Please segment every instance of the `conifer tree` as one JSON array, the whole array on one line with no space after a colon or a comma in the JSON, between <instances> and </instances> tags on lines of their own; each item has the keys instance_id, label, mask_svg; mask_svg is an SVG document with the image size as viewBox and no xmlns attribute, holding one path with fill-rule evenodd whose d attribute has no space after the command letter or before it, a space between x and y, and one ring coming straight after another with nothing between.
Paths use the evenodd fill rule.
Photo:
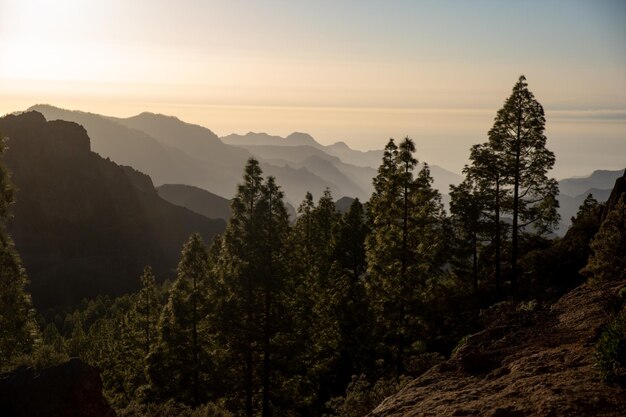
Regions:
<instances>
[{"instance_id":1,"label":"conifer tree","mask_svg":"<svg viewBox=\"0 0 626 417\"><path fill-rule=\"evenodd\" d=\"M334 292L337 299L335 314L339 333L337 366L334 366L338 385L344 388L351 380L352 376L371 371L373 349L371 337L372 318L370 312L363 279L367 268L365 248L365 240L369 231L363 206L358 199L354 199L348 211L342 217L338 224L334 235L333 250L333 256L336 274L332 279Z\"/></svg>"},{"instance_id":2,"label":"conifer tree","mask_svg":"<svg viewBox=\"0 0 626 417\"><path fill-rule=\"evenodd\" d=\"M211 390L209 377L211 373L210 352L211 347L206 318L210 308L206 294L210 279L207 266L208 254L200 234L193 234L183 248L177 271L177 277L170 290L168 300L163 310L159 325L159 336L158 345L149 360L148 370L151 383L158 396L165 398L174 398L187 404L198 405L206 401Z\"/></svg>"},{"instance_id":3,"label":"conifer tree","mask_svg":"<svg viewBox=\"0 0 626 417\"><path fill-rule=\"evenodd\" d=\"M482 199L477 186L471 179L467 178L458 186L450 185L450 209L453 226L456 232L457 243L463 259L469 252L472 262L471 271L472 283L474 294L478 294L478 262L480 243L480 237L483 227L483 211L484 203Z\"/></svg>"},{"instance_id":4,"label":"conifer tree","mask_svg":"<svg viewBox=\"0 0 626 417\"><path fill-rule=\"evenodd\" d=\"M243 182L239 185L237 193L231 204L232 213L222 240L222 248L220 254L220 278L226 289L228 301L223 311L224 331L231 347L235 377L233 389L244 401L245 416L250 417L254 416L255 389L256 385L255 364L259 362L257 349L259 316L262 306L257 296L258 291L257 264L260 259L258 244L260 228L258 214L258 206L263 196L263 177L258 161L250 158L244 170Z\"/></svg>"},{"instance_id":5,"label":"conifer tree","mask_svg":"<svg viewBox=\"0 0 626 417\"><path fill-rule=\"evenodd\" d=\"M157 293L155 277L150 266L146 266L140 279L142 285L136 299L135 310L136 317L138 322L138 326L141 330L140 333L145 356L147 356L150 352L156 340L156 329L159 315L160 315L159 304Z\"/></svg>"},{"instance_id":6,"label":"conifer tree","mask_svg":"<svg viewBox=\"0 0 626 417\"><path fill-rule=\"evenodd\" d=\"M237 194L231 204L232 214L221 242L219 269L227 301L222 312L223 334L229 342L234 371L233 390L245 399L242 407L246 416L254 416L259 409L264 416L271 416L281 395L277 381L282 372L283 364L278 363L277 345L276 340L285 340L291 327L290 312L286 307L286 301L291 292L291 282L288 278L287 243L289 232L289 222L282 192L272 176L263 181L262 172L257 161L251 158L245 166L243 183L239 185Z\"/></svg>"},{"instance_id":7,"label":"conifer tree","mask_svg":"<svg viewBox=\"0 0 626 417\"><path fill-rule=\"evenodd\" d=\"M0 160L0 312L0 364L0 368L9 368L18 356L31 352L39 335L39 330L34 318L35 313L32 304L30 296L26 291L27 277L18 253L11 238L6 231L6 223L9 217L9 206L14 202L14 192L10 179L10 175L4 164ZM4 142L0 135L0 157L4 152Z\"/></svg>"},{"instance_id":8,"label":"conifer tree","mask_svg":"<svg viewBox=\"0 0 626 417\"><path fill-rule=\"evenodd\" d=\"M404 372L408 350L423 336L420 317L420 305L426 282L439 274L442 261L443 208L438 192L432 188L432 178L426 164L415 177L417 161L413 156L415 149L413 142L407 137L397 148L392 139L387 144L378 176L374 180L374 192L370 200L369 213L371 231L366 244L367 249L368 273L367 288L377 322L376 329L380 346L385 350L387 359L393 362L397 375Z\"/></svg>"},{"instance_id":9,"label":"conifer tree","mask_svg":"<svg viewBox=\"0 0 626 417\"><path fill-rule=\"evenodd\" d=\"M262 238L258 243L264 253L265 261L259 264L260 287L263 299L262 329L262 347L263 353L262 376L262 417L268 417L273 415L271 401L273 381L272 374L276 374L272 360L274 348L272 341L280 331L286 332L288 330L278 325L282 321L288 322L285 309L283 308L285 292L288 288L286 268L287 249L286 244L289 231L289 218L283 199L284 194L276 184L274 177L268 177L264 185L262 197L258 206L259 223L261 227Z\"/></svg>"},{"instance_id":10,"label":"conifer tree","mask_svg":"<svg viewBox=\"0 0 626 417\"><path fill-rule=\"evenodd\" d=\"M507 98L502 108L498 111L492 128L489 132L489 146L502 155L500 170L504 172L511 195L512 235L511 248L511 283L515 287L517 279L520 234L530 231L541 234L552 231L558 223L559 217L557 212L558 204L556 197L558 193L557 180L547 177L547 172L553 167L555 160L554 154L546 148L545 119L543 107L529 90L525 77L521 75L513 90L511 96Z\"/></svg>"},{"instance_id":11,"label":"conifer tree","mask_svg":"<svg viewBox=\"0 0 626 417\"><path fill-rule=\"evenodd\" d=\"M88 346L88 342L87 337L85 333L80 315L78 312L75 312L73 316L73 327L70 339L68 343L68 352L70 356L74 357L78 357L85 358L86 349Z\"/></svg>"},{"instance_id":12,"label":"conifer tree","mask_svg":"<svg viewBox=\"0 0 626 417\"><path fill-rule=\"evenodd\" d=\"M509 191L505 186L507 173L502 171L502 152L496 150L487 143L472 146L470 153L470 165L463 169L468 182L475 187L474 195L478 198L472 202L479 205L483 214L486 218L485 227L485 233L491 235L495 254L494 264L496 288L500 288L502 281L501 265L503 241L505 231L501 216L510 202Z\"/></svg>"}]
</instances>

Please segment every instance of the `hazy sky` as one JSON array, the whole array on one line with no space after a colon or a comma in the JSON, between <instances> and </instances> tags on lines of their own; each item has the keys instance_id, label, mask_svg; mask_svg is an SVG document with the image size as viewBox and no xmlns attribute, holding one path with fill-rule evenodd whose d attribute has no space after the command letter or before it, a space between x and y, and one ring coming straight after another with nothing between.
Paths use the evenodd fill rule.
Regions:
<instances>
[{"instance_id":1,"label":"hazy sky","mask_svg":"<svg viewBox=\"0 0 626 417\"><path fill-rule=\"evenodd\" d=\"M417 141L419 158L460 172L471 144L483 141L495 114L520 74L526 74L531 89L547 111L548 144L557 154L556 176L584 174L594 168L623 168L626 164L626 1L501 1L335 0L297 1L131 0L0 0L0 113L7 113L40 103L125 117L145 110L175 115L182 119L207 126L220 135L258 131L284 135L296 130L312 133L322 144L342 140L359 149L381 148L389 137L411 136Z\"/></svg>"}]
</instances>

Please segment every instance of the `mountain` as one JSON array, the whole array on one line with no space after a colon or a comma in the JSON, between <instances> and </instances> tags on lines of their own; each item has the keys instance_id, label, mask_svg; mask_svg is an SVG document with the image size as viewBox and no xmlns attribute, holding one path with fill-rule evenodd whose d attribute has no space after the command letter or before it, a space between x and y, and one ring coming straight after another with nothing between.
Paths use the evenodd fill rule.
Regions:
<instances>
[{"instance_id":1,"label":"mountain","mask_svg":"<svg viewBox=\"0 0 626 417\"><path fill-rule=\"evenodd\" d=\"M564 232L571 223L571 218L576 215L580 206L588 195L592 194L595 199L599 202L605 202L608 198L611 192L611 189L598 189L592 188L577 196L573 197L561 193L557 198L559 202L559 213L561 216L561 222L564 227L561 228Z\"/></svg>"},{"instance_id":2,"label":"mountain","mask_svg":"<svg viewBox=\"0 0 626 417\"><path fill-rule=\"evenodd\" d=\"M226 197L234 196L247 159L252 156L261 160L265 175L274 175L285 192L287 201L297 206L308 190L318 197L328 186L335 196L343 195L357 197L364 201L370 197L372 190L372 181L380 160L380 156L374 157L377 151L361 152L340 144L323 146L308 134L296 132L284 138L265 134L249 133L245 135L230 135L219 139L210 129L184 122L174 117L150 113L144 113L128 118L118 118L83 112L65 110L47 105L38 105L31 108L42 113L49 120L66 120L81 124L87 131L92 141L92 150L122 165L129 165L149 175L157 185L168 184L187 184ZM449 185L460 183L460 176L437 166L430 166L435 186L443 195L446 202ZM346 159L356 163L347 163Z\"/></svg>"},{"instance_id":3,"label":"mountain","mask_svg":"<svg viewBox=\"0 0 626 417\"><path fill-rule=\"evenodd\" d=\"M337 210L342 213L346 213L349 211L350 207L355 200L354 198L348 197L343 197L339 199L338 199L335 203Z\"/></svg>"},{"instance_id":4,"label":"mountain","mask_svg":"<svg viewBox=\"0 0 626 417\"><path fill-rule=\"evenodd\" d=\"M222 197L200 188L192 186L179 184L166 184L156 187L159 196L170 203L183 207L202 215L208 218L228 220L231 214L230 200Z\"/></svg>"},{"instance_id":5,"label":"mountain","mask_svg":"<svg viewBox=\"0 0 626 417\"><path fill-rule=\"evenodd\" d=\"M622 176L623 170L612 171L608 170L596 170L591 175L584 177L567 178L559 181L559 194L557 198L559 202L559 212L561 219L557 233L562 236L569 227L571 223L571 218L575 216L580 206L586 197L590 194L599 202L603 202L607 200L614 185L616 179Z\"/></svg>"},{"instance_id":6,"label":"mountain","mask_svg":"<svg viewBox=\"0 0 626 417\"><path fill-rule=\"evenodd\" d=\"M584 177L570 178L563 179L558 182L560 193L570 196L577 196L585 193L590 189L611 190L616 179L622 176L623 170L597 170L588 176Z\"/></svg>"},{"instance_id":7,"label":"mountain","mask_svg":"<svg viewBox=\"0 0 626 417\"><path fill-rule=\"evenodd\" d=\"M270 144L247 144L251 139L239 141L230 140L248 151L258 159L275 166L288 166L296 168L305 168L316 176L333 185L330 188L334 195L347 195L367 201L373 192L372 180L377 174L377 169L373 167L347 163L339 157L327 152L328 147L306 145L286 144L287 138L273 137L264 134L259 142L269 142L269 137L274 142ZM445 202L449 200L447 196L450 184L458 185L462 180L461 176L436 165L428 165L434 180L433 186L442 194ZM376 167L381 163L379 158Z\"/></svg>"},{"instance_id":8,"label":"mountain","mask_svg":"<svg viewBox=\"0 0 626 417\"><path fill-rule=\"evenodd\" d=\"M326 152L341 159L343 161L349 164L360 166L374 167L375 168L379 166L381 162L383 154L383 150L377 150L361 151L352 149L344 142L337 142L333 144L325 147Z\"/></svg>"},{"instance_id":9,"label":"mountain","mask_svg":"<svg viewBox=\"0 0 626 417\"><path fill-rule=\"evenodd\" d=\"M278 136L270 135L266 133L261 133L249 132L245 135L233 134L228 135L221 138L224 143L239 146L255 146L259 145L266 146L274 145L279 146L305 146L322 147L312 136L306 133L296 132L292 133L285 138Z\"/></svg>"},{"instance_id":10,"label":"mountain","mask_svg":"<svg viewBox=\"0 0 626 417\"><path fill-rule=\"evenodd\" d=\"M117 295L137 289L144 265L151 265L160 280L173 277L183 244L191 233L200 232L207 244L226 227L224 220L212 220L159 198L150 178L130 167L123 167L90 151L90 137L84 128L75 123L63 121L47 121L41 113L29 112L17 116L10 115L0 119L0 131L8 138L5 162L12 172L12 180L16 187L16 204L11 208L14 215L8 226L31 280L30 289L36 306L41 312L53 307L74 306L83 299L102 294Z\"/></svg>"},{"instance_id":11,"label":"mountain","mask_svg":"<svg viewBox=\"0 0 626 417\"><path fill-rule=\"evenodd\" d=\"M225 145L211 130L201 126L187 123L175 117L145 112L136 116L127 118L108 118L122 125L145 133L168 147L176 148L205 162L211 167L233 167L240 170L243 163L251 156L247 153L236 147Z\"/></svg>"},{"instance_id":12,"label":"mountain","mask_svg":"<svg viewBox=\"0 0 626 417\"><path fill-rule=\"evenodd\" d=\"M185 123L175 118L145 113L127 119L113 118L91 113L65 110L46 105L37 105L29 109L40 112L49 120L63 120L75 122L83 126L91 138L93 151L122 165L129 165L151 176L157 185L168 183L187 184L210 190L220 195L234 195L246 162L251 155L243 149L225 145L208 129Z\"/></svg>"},{"instance_id":13,"label":"mountain","mask_svg":"<svg viewBox=\"0 0 626 417\"><path fill-rule=\"evenodd\" d=\"M160 197L171 203L185 208L209 218L228 220L231 214L230 201L222 197L200 188L186 185L176 184L165 184L156 188ZM290 203L286 202L287 210L291 220L295 220L296 216L296 212L294 208Z\"/></svg>"}]
</instances>

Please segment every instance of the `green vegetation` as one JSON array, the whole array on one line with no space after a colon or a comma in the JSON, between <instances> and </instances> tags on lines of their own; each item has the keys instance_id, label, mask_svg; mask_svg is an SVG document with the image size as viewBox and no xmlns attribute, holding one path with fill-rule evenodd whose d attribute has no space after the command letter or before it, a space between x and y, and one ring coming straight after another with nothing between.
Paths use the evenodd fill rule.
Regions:
<instances>
[{"instance_id":1,"label":"green vegetation","mask_svg":"<svg viewBox=\"0 0 626 417\"><path fill-rule=\"evenodd\" d=\"M594 357L603 379L608 382L612 382L622 384L626 384L626 313L621 313L610 322L603 331L597 344Z\"/></svg>"}]
</instances>

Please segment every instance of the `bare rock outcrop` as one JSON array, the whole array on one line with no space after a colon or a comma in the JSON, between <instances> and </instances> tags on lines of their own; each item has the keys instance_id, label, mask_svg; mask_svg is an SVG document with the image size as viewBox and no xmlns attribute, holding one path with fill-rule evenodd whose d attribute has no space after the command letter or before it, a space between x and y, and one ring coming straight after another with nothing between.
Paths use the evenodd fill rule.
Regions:
<instances>
[{"instance_id":1,"label":"bare rock outcrop","mask_svg":"<svg viewBox=\"0 0 626 417\"><path fill-rule=\"evenodd\" d=\"M566 294L555 304L519 312L468 338L463 346L458 349L450 360L433 368L412 382L398 393L386 399L371 413L370 417L431 416L491 416L495 417L542 416L626 416L626 389L608 385L601 380L593 359L594 347L602 328L606 324L617 293L626 283L622 281L593 286L585 284Z\"/></svg>"},{"instance_id":2,"label":"bare rock outcrop","mask_svg":"<svg viewBox=\"0 0 626 417\"><path fill-rule=\"evenodd\" d=\"M9 417L116 417L115 413L102 394L102 384L98 370L75 358L65 363L38 371L28 367L22 366L10 372L0 375L0 416Z\"/></svg>"}]
</instances>

